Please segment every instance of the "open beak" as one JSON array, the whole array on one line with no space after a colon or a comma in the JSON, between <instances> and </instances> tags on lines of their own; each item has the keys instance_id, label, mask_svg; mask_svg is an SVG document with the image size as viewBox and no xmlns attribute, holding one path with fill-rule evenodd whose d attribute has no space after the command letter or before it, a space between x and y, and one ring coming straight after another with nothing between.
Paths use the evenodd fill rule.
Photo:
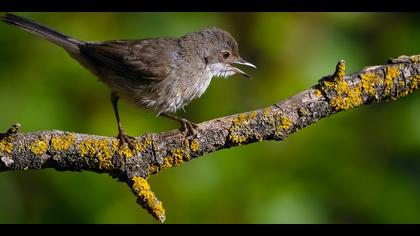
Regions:
<instances>
[{"instance_id":1,"label":"open beak","mask_svg":"<svg viewBox=\"0 0 420 236\"><path fill-rule=\"evenodd\" d=\"M248 62L240 58L241 59L239 59L232 64L238 64L247 66L255 68L257 67L251 63ZM241 70L235 67L233 67L234 71L242 75L247 78L251 78L251 77Z\"/></svg>"}]
</instances>

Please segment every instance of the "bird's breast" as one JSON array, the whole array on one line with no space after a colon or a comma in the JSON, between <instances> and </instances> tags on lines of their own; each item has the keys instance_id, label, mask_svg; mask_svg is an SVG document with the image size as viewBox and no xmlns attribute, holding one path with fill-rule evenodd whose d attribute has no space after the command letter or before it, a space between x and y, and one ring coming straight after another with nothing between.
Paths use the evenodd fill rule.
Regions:
<instances>
[{"instance_id":1,"label":"bird's breast","mask_svg":"<svg viewBox=\"0 0 420 236\"><path fill-rule=\"evenodd\" d=\"M121 92L125 95L122 95L136 104L136 105L150 109L158 113L173 113L187 105L194 99L199 98L207 89L211 81L211 74L208 70L201 73L181 73L170 76L159 82L151 84L147 86L140 85L134 89L125 89ZM183 74L183 76L179 75Z\"/></svg>"},{"instance_id":2,"label":"bird's breast","mask_svg":"<svg viewBox=\"0 0 420 236\"><path fill-rule=\"evenodd\" d=\"M200 97L206 91L210 84L212 77L212 72L208 69L206 69L203 73L196 78L192 79L192 83L191 90L192 99L194 99Z\"/></svg>"},{"instance_id":3,"label":"bird's breast","mask_svg":"<svg viewBox=\"0 0 420 236\"><path fill-rule=\"evenodd\" d=\"M182 82L178 82L183 85L180 88L178 92L181 98L181 107L186 105L192 101L194 99L201 97L206 91L210 84L212 76L212 74L210 70L205 70L198 73L191 73L185 78L177 78Z\"/></svg>"}]
</instances>

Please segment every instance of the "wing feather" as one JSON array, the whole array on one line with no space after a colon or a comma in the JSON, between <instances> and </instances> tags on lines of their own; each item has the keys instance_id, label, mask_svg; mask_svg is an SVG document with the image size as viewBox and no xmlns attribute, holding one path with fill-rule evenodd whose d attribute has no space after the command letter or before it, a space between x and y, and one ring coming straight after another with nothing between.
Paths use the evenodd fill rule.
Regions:
<instances>
[{"instance_id":1,"label":"wing feather","mask_svg":"<svg viewBox=\"0 0 420 236\"><path fill-rule=\"evenodd\" d=\"M163 38L159 39L149 39L137 41L132 41L128 40L124 41L107 41L98 43L92 42L80 46L80 51L82 55L86 57L91 64L99 69L103 67L110 69L115 73L121 76L136 80L162 80L169 74L176 64L176 60L179 56L178 44L175 39L167 38Z\"/></svg>"}]
</instances>

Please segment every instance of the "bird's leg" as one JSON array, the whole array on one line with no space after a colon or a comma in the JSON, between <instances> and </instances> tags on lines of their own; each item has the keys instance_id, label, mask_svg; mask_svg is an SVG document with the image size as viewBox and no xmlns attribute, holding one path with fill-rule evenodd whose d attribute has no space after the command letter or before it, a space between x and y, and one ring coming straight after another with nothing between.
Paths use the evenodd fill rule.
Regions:
<instances>
[{"instance_id":1,"label":"bird's leg","mask_svg":"<svg viewBox=\"0 0 420 236\"><path fill-rule=\"evenodd\" d=\"M162 113L161 116L171 119L180 123L181 125L181 132L182 132L188 136L191 135L193 135L196 130L198 127L198 125L184 118L179 117L172 114Z\"/></svg>"},{"instance_id":2,"label":"bird's leg","mask_svg":"<svg viewBox=\"0 0 420 236\"><path fill-rule=\"evenodd\" d=\"M119 96L115 93L117 92L112 92L111 95L111 100L113 107L115 116L117 121L118 129L118 133L117 137L122 143L119 144L125 143L132 149L136 148L135 147L134 143L135 138L127 135L126 136L125 132L122 127L120 120L117 104L119 99Z\"/></svg>"}]
</instances>

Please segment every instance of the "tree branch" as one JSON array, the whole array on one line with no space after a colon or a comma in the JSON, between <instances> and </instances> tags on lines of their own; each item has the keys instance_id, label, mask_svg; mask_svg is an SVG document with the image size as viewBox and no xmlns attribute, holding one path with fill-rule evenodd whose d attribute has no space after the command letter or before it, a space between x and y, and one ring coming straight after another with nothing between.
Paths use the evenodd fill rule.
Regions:
<instances>
[{"instance_id":1,"label":"tree branch","mask_svg":"<svg viewBox=\"0 0 420 236\"><path fill-rule=\"evenodd\" d=\"M131 150L113 137L106 137L53 130L28 133L18 133L20 125L16 124L5 133L0 134L0 171L52 168L61 171L77 171L86 170L101 173L107 173L121 181L127 182L132 191L137 197L138 203L162 223L165 219L165 211L161 203L151 190L146 180L149 176L169 168L178 166L185 162L218 150L246 144L264 140L281 140L300 129L343 110L348 110L362 105L394 100L407 95L418 88L420 84L420 55L414 56L402 56L396 59L391 59L384 65L368 67L361 71L345 76L345 65L343 60L339 62L333 75L324 77L314 86L296 95L271 106L257 110L211 120L200 124L196 134L185 138L178 130L136 137L136 148Z\"/></svg>"}]
</instances>

